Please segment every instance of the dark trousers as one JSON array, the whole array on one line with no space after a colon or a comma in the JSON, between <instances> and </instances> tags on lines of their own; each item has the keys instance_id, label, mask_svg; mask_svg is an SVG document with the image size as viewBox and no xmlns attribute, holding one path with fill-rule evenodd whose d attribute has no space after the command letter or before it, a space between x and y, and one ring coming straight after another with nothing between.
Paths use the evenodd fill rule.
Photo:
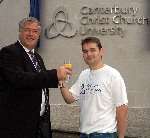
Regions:
<instances>
[{"instance_id":1,"label":"dark trousers","mask_svg":"<svg viewBox=\"0 0 150 138\"><path fill-rule=\"evenodd\" d=\"M99 133L96 132L88 134L82 133L80 134L80 138L117 138L117 133L116 132L112 133Z\"/></svg>"},{"instance_id":2,"label":"dark trousers","mask_svg":"<svg viewBox=\"0 0 150 138\"><path fill-rule=\"evenodd\" d=\"M52 138L51 125L49 115L44 115L40 117L40 119L38 127L37 138Z\"/></svg>"},{"instance_id":3,"label":"dark trousers","mask_svg":"<svg viewBox=\"0 0 150 138\"><path fill-rule=\"evenodd\" d=\"M33 132L28 132L24 131L26 132L22 132L19 130L6 130L8 131L4 130L0 130L0 138L36 138L35 135L35 133Z\"/></svg>"}]
</instances>

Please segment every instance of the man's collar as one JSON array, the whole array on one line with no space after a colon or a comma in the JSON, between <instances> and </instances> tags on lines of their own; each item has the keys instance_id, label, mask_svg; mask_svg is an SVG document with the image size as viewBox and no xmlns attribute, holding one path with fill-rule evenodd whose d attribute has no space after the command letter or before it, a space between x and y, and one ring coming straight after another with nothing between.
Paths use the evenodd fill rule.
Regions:
<instances>
[{"instance_id":1,"label":"man's collar","mask_svg":"<svg viewBox=\"0 0 150 138\"><path fill-rule=\"evenodd\" d=\"M30 50L24 46L23 45L19 39L18 41L27 53L30 51L34 53L34 49Z\"/></svg>"}]
</instances>

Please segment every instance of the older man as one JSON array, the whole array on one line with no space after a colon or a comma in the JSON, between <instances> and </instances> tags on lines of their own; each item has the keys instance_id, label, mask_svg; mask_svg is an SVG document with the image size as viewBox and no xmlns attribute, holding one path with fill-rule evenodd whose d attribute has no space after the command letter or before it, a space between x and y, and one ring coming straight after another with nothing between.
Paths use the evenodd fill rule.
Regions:
<instances>
[{"instance_id":1,"label":"older man","mask_svg":"<svg viewBox=\"0 0 150 138\"><path fill-rule=\"evenodd\" d=\"M0 54L0 83L1 81L0 88L0 138L33 138L37 137L37 133L39 128L40 122L47 115L49 111L47 111L48 107L45 103L48 102L46 97L42 99L42 93L48 93L48 88L52 87L54 88L58 86L58 81L66 78L66 75L72 73L66 68L61 65L58 69L46 70L43 61L41 57L35 50L40 35L41 29L40 23L34 17L30 17L22 20L19 24L19 38L17 42L1 49ZM41 101L43 103L42 107L41 116L40 115L41 105Z\"/></svg>"}]
</instances>

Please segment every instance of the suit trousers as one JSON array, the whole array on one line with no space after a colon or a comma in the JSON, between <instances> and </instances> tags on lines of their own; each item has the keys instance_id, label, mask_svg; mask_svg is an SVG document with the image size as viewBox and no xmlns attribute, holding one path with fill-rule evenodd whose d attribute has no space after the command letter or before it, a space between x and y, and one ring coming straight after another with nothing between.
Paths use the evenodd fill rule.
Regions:
<instances>
[{"instance_id":1,"label":"suit trousers","mask_svg":"<svg viewBox=\"0 0 150 138\"><path fill-rule=\"evenodd\" d=\"M21 132L18 130L0 130L0 138L36 138L35 135L35 133L34 132L30 133L29 132L23 133L25 132Z\"/></svg>"},{"instance_id":2,"label":"suit trousers","mask_svg":"<svg viewBox=\"0 0 150 138\"><path fill-rule=\"evenodd\" d=\"M45 114L42 116L40 116L40 119L38 127L37 136L36 138L52 138L51 125L51 124L50 120L49 115L45 115Z\"/></svg>"}]
</instances>

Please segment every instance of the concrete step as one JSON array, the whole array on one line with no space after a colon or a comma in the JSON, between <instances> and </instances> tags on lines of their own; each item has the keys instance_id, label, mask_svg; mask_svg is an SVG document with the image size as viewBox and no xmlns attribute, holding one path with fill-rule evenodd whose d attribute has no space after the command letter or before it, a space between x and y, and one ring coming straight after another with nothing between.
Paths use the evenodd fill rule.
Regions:
<instances>
[{"instance_id":1,"label":"concrete step","mask_svg":"<svg viewBox=\"0 0 150 138\"><path fill-rule=\"evenodd\" d=\"M53 130L52 133L53 138L79 138L79 133L77 132L66 132L58 130ZM127 137L127 136L124 138L139 138L137 137Z\"/></svg>"}]
</instances>

